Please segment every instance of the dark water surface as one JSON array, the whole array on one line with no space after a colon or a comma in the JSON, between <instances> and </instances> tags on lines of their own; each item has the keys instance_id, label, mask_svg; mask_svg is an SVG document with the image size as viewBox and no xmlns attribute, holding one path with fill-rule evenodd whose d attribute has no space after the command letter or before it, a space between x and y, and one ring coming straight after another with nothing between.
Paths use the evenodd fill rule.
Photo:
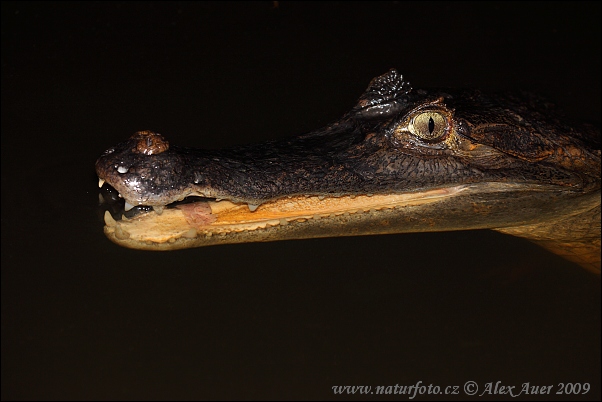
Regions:
<instances>
[{"instance_id":1,"label":"dark water surface","mask_svg":"<svg viewBox=\"0 0 602 402\"><path fill-rule=\"evenodd\" d=\"M2 3L2 334L2 399L146 399L273 398L349 399L332 393L336 385L421 385L460 386L458 395L418 395L416 399L464 399L463 384L474 380L482 391L491 381L520 388L526 382L558 391L560 383L590 383L590 391L576 399L600 399L600 279L524 240L486 231L359 237L220 246L164 253L133 251L113 245L103 235L94 162L103 150L143 128L161 132L174 144L214 148L305 132L335 120L351 107L372 78L396 66L416 87L467 86L495 90L529 89L554 99L571 117L600 124L600 4L596 3L306 3L188 3ZM574 395L523 396L515 399L574 399ZM363 395L361 399L409 399L405 396ZM474 399L512 399L505 395L484 395Z\"/></svg>"}]
</instances>

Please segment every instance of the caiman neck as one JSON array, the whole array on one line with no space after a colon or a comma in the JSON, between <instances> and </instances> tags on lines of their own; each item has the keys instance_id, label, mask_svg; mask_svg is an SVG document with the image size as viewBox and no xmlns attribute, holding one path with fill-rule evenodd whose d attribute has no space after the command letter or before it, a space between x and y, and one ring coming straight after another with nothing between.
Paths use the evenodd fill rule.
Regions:
<instances>
[{"instance_id":1,"label":"caiman neck","mask_svg":"<svg viewBox=\"0 0 602 402\"><path fill-rule=\"evenodd\" d=\"M601 193L599 190L589 196L583 197L585 202L578 208L563 214L559 214L558 218L539 223L521 226L495 229L500 232L526 238L562 257L578 264L590 271L600 275L601 271Z\"/></svg>"}]
</instances>

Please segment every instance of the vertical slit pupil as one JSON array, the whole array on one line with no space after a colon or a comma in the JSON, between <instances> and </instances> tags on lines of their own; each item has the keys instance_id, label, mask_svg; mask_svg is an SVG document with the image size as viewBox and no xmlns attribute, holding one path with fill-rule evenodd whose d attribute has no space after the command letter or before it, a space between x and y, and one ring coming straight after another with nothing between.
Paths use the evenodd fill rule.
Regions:
<instances>
[{"instance_id":1,"label":"vertical slit pupil","mask_svg":"<svg viewBox=\"0 0 602 402\"><path fill-rule=\"evenodd\" d=\"M428 127L430 135L431 134L432 134L434 130L435 126L435 125L434 121L432 117L429 117Z\"/></svg>"}]
</instances>

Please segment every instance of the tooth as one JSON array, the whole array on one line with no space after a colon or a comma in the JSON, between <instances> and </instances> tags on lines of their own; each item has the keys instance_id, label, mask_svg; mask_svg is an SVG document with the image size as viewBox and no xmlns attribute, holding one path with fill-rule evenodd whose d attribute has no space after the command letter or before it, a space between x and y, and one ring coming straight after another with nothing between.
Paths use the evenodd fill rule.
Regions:
<instances>
[{"instance_id":1,"label":"tooth","mask_svg":"<svg viewBox=\"0 0 602 402\"><path fill-rule=\"evenodd\" d=\"M132 209L133 207L134 209L134 205L130 204L127 200L125 203L125 211L128 211Z\"/></svg>"},{"instance_id":2,"label":"tooth","mask_svg":"<svg viewBox=\"0 0 602 402\"><path fill-rule=\"evenodd\" d=\"M158 214L161 215L163 213L164 207L165 206L153 206L153 210Z\"/></svg>"},{"instance_id":3,"label":"tooth","mask_svg":"<svg viewBox=\"0 0 602 402\"><path fill-rule=\"evenodd\" d=\"M99 181L98 185L100 189L101 188L105 182L105 180L104 179L100 179L99 177Z\"/></svg>"},{"instance_id":4,"label":"tooth","mask_svg":"<svg viewBox=\"0 0 602 402\"><path fill-rule=\"evenodd\" d=\"M123 240L127 239L130 237L130 233L125 230L120 226L122 225L116 225L115 230L115 235L117 239Z\"/></svg>"},{"instance_id":5,"label":"tooth","mask_svg":"<svg viewBox=\"0 0 602 402\"><path fill-rule=\"evenodd\" d=\"M194 238L197 236L197 232L196 229L192 228L187 231L187 232L182 235L182 237L189 238Z\"/></svg>"},{"instance_id":6,"label":"tooth","mask_svg":"<svg viewBox=\"0 0 602 402\"><path fill-rule=\"evenodd\" d=\"M251 212L253 212L259 207L258 203L257 205L253 204L248 204L248 207Z\"/></svg>"},{"instance_id":7,"label":"tooth","mask_svg":"<svg viewBox=\"0 0 602 402\"><path fill-rule=\"evenodd\" d=\"M116 225L116 221L115 220L108 211L105 211L104 218L105 224L108 226L114 226Z\"/></svg>"},{"instance_id":8,"label":"tooth","mask_svg":"<svg viewBox=\"0 0 602 402\"><path fill-rule=\"evenodd\" d=\"M121 198L122 198L122 196L119 192L118 194L118 197Z\"/></svg>"}]
</instances>

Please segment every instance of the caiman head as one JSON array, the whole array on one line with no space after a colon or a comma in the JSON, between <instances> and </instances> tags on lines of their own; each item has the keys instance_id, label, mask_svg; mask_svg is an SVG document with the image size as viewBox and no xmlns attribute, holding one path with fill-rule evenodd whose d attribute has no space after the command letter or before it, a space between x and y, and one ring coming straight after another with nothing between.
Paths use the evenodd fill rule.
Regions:
<instances>
[{"instance_id":1,"label":"caiman head","mask_svg":"<svg viewBox=\"0 0 602 402\"><path fill-rule=\"evenodd\" d=\"M211 151L172 146L162 135L146 130L109 149L95 162L101 185L106 181L125 199L126 210L136 206L153 207L155 211L116 221L107 212L105 232L112 241L127 247L154 250L167 250L216 244L351 235L490 228L529 238L591 269L600 271L600 136L592 127L567 125L549 103L531 94L487 95L478 91L413 90L398 72L393 70L373 80L354 108L335 123L314 132L280 140ZM177 203L193 195L195 203Z\"/></svg>"}]
</instances>

